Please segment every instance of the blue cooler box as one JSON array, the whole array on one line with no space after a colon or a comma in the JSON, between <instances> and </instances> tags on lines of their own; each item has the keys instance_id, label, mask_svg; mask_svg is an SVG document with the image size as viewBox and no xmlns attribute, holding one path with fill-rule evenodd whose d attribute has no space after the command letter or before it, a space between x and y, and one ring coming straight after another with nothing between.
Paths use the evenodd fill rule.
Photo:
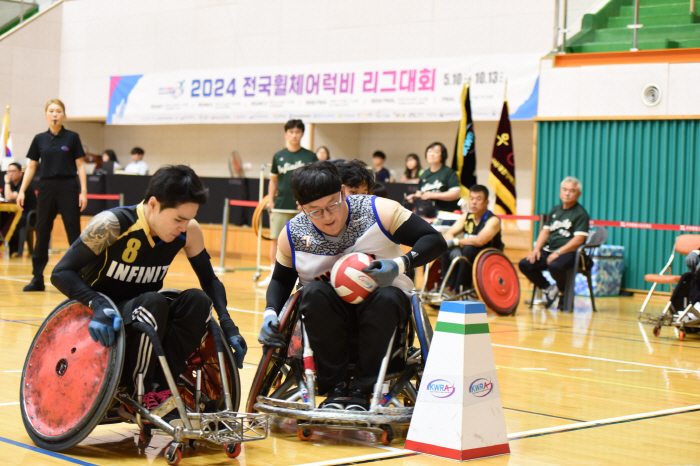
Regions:
<instances>
[{"instance_id":1,"label":"blue cooler box","mask_svg":"<svg viewBox=\"0 0 700 466\"><path fill-rule=\"evenodd\" d=\"M624 246L608 245L603 245L593 250L592 256L594 264L592 270L592 278L594 293L595 297L606 296L615 296L619 295L624 264ZM589 296L588 286L586 276L582 274L577 274L575 281L575 294L581 296ZM548 271L544 270L543 274L551 284L555 284Z\"/></svg>"}]
</instances>

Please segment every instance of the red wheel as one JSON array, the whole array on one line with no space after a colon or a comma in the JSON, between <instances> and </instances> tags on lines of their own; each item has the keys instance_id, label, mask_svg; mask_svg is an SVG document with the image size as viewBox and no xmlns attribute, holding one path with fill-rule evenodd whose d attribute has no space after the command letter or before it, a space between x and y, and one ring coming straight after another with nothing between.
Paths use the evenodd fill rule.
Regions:
<instances>
[{"instance_id":1,"label":"red wheel","mask_svg":"<svg viewBox=\"0 0 700 466\"><path fill-rule=\"evenodd\" d=\"M653 335L657 337L659 337L660 333L660 328L659 326L655 326L653 329Z\"/></svg>"},{"instance_id":2,"label":"red wheel","mask_svg":"<svg viewBox=\"0 0 700 466\"><path fill-rule=\"evenodd\" d=\"M297 431L297 435L299 439L303 441L307 441L310 440L313 434L313 430L309 428L298 428Z\"/></svg>"},{"instance_id":3,"label":"red wheel","mask_svg":"<svg viewBox=\"0 0 700 466\"><path fill-rule=\"evenodd\" d=\"M240 443L236 443L234 444L227 444L225 447L225 452L227 456L231 458L235 458L239 456L242 450L242 447Z\"/></svg>"},{"instance_id":4,"label":"red wheel","mask_svg":"<svg viewBox=\"0 0 700 466\"><path fill-rule=\"evenodd\" d=\"M515 312L519 303L520 293L520 288L518 276L510 260L500 251L496 249L489 248L481 251L474 261L473 274L476 292L480 300L484 303L486 307L500 315L509 315Z\"/></svg>"},{"instance_id":5,"label":"red wheel","mask_svg":"<svg viewBox=\"0 0 700 466\"><path fill-rule=\"evenodd\" d=\"M20 404L25 428L34 442L42 448L53 451L61 451L76 445L86 437L103 418L105 413L114 402L114 396L118 388L124 356L124 330L117 331L115 343L107 348L93 341L88 332L88 326L93 315L92 309L76 301L65 301L48 316L38 331L30 348L25 362L20 393Z\"/></svg>"},{"instance_id":6,"label":"red wheel","mask_svg":"<svg viewBox=\"0 0 700 466\"><path fill-rule=\"evenodd\" d=\"M177 465L181 461L182 457L182 453L180 449L177 445L173 443L168 446L164 454L166 462L170 465Z\"/></svg>"}]
</instances>

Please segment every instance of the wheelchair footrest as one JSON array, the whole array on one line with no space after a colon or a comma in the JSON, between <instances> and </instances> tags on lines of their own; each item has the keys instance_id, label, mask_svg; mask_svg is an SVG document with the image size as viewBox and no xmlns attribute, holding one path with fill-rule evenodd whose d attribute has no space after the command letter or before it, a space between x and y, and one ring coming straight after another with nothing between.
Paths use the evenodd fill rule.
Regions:
<instances>
[{"instance_id":1,"label":"wheelchair footrest","mask_svg":"<svg viewBox=\"0 0 700 466\"><path fill-rule=\"evenodd\" d=\"M223 445L265 439L269 433L269 420L271 416L264 414L239 413L231 411L221 411L223 412L196 414L191 413L187 415L193 427L193 432L182 430L182 438L192 438L204 440L208 442ZM170 424L176 425L182 421L178 420Z\"/></svg>"},{"instance_id":2,"label":"wheelchair footrest","mask_svg":"<svg viewBox=\"0 0 700 466\"><path fill-rule=\"evenodd\" d=\"M296 409L277 406L267 403L268 399L260 396L254 407L257 411L315 423L322 423L336 427L341 429L345 424L349 428L355 425L359 426L389 424L405 424L410 423L413 407L399 408L389 408L379 407L374 411L353 411L334 409Z\"/></svg>"},{"instance_id":3,"label":"wheelchair footrest","mask_svg":"<svg viewBox=\"0 0 700 466\"><path fill-rule=\"evenodd\" d=\"M639 312L638 318L639 322L653 324L663 326L670 326L673 320L673 316L669 314L665 314L649 312Z\"/></svg>"},{"instance_id":4,"label":"wheelchair footrest","mask_svg":"<svg viewBox=\"0 0 700 466\"><path fill-rule=\"evenodd\" d=\"M267 397L259 396L255 399L258 403L262 403L273 406L291 409L304 410L309 410L313 409L309 404L300 402L295 402L276 399L269 398Z\"/></svg>"}]
</instances>

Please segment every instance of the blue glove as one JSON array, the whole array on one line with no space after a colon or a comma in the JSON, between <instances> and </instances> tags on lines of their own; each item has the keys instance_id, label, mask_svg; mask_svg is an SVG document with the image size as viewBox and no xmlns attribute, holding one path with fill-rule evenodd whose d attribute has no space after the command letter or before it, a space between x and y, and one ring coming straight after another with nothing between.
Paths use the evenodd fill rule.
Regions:
<instances>
[{"instance_id":1,"label":"blue glove","mask_svg":"<svg viewBox=\"0 0 700 466\"><path fill-rule=\"evenodd\" d=\"M105 347L109 347L114 343L115 337L115 333L121 328L122 322L121 316L117 310L109 308L99 308L94 311L94 315L88 327L88 331L91 337L95 342L99 342Z\"/></svg>"},{"instance_id":2,"label":"blue glove","mask_svg":"<svg viewBox=\"0 0 700 466\"><path fill-rule=\"evenodd\" d=\"M700 266L700 257L699 257L697 252L695 251L691 251L686 257L685 262L688 268L692 271L696 272L699 264Z\"/></svg>"},{"instance_id":3,"label":"blue glove","mask_svg":"<svg viewBox=\"0 0 700 466\"><path fill-rule=\"evenodd\" d=\"M371 276L376 282L379 287L384 287L391 286L400 273L399 267L396 261L391 259L381 259L377 260L373 260L368 267L361 270Z\"/></svg>"},{"instance_id":4,"label":"blue glove","mask_svg":"<svg viewBox=\"0 0 700 466\"><path fill-rule=\"evenodd\" d=\"M277 316L272 309L270 313L266 309L264 320L259 334L258 341L265 346L270 346L278 348L282 348L285 347L285 340L283 335L279 331L280 324Z\"/></svg>"},{"instance_id":5,"label":"blue glove","mask_svg":"<svg viewBox=\"0 0 700 466\"><path fill-rule=\"evenodd\" d=\"M228 338L228 342L234 351L234 356L236 360L236 364L239 369L243 369L243 363L245 356L247 352L247 345L244 338L240 335L236 335Z\"/></svg>"}]
</instances>

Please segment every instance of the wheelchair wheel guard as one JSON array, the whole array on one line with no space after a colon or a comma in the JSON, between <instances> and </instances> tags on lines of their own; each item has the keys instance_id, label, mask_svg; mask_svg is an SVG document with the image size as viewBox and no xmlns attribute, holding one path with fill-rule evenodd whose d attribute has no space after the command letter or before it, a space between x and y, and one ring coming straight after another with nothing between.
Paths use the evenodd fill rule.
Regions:
<instances>
[{"instance_id":1,"label":"wheelchair wheel guard","mask_svg":"<svg viewBox=\"0 0 700 466\"><path fill-rule=\"evenodd\" d=\"M520 288L518 276L511 262L500 250L489 248L480 252L474 260L473 273L475 288L478 298L484 303L487 308L500 315L509 315L515 312L519 303L520 295Z\"/></svg>"},{"instance_id":2,"label":"wheelchair wheel guard","mask_svg":"<svg viewBox=\"0 0 700 466\"><path fill-rule=\"evenodd\" d=\"M77 444L90 434L114 402L114 397L117 392L123 364L125 343L123 327L116 335L115 343L107 348L92 340L87 329L93 315L93 310L76 301L66 299L46 319L38 331L29 350L23 370L20 393L20 404L23 421L28 434L35 443L42 448L53 451L62 451Z\"/></svg>"},{"instance_id":3,"label":"wheelchair wheel guard","mask_svg":"<svg viewBox=\"0 0 700 466\"><path fill-rule=\"evenodd\" d=\"M250 413L255 412L254 406L256 402L257 396L265 396L269 395L271 388L275 385L280 374L286 372L285 364L286 360L287 348L279 348L269 347L262 357L258 366L251 388L246 406L246 411ZM298 306L302 291L300 290L293 294L285 304L280 314L280 332L284 335L286 343L290 341L295 325L298 320L299 311Z\"/></svg>"}]
</instances>

